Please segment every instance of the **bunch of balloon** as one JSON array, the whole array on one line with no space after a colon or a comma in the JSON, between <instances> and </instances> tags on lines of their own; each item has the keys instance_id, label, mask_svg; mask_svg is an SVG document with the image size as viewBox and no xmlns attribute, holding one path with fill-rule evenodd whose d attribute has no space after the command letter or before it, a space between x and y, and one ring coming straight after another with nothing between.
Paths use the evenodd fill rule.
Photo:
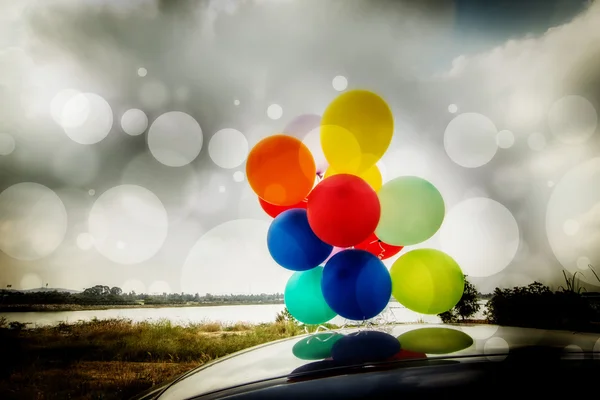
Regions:
<instances>
[{"instance_id":1,"label":"bunch of balloon","mask_svg":"<svg viewBox=\"0 0 600 400\"><path fill-rule=\"evenodd\" d=\"M464 285L464 277L458 265L447 254L431 249L414 250L400 256L389 271L381 260L397 255L405 246L421 243L435 234L443 222L445 207L442 196L431 183L418 177L398 177L384 184L377 164L391 144L394 127L392 112L384 100L376 94L365 90L353 90L338 96L326 109L321 120L320 135L322 150L330 166L315 187L316 165L310 150L297 138L284 135L275 135L264 139L253 148L248 157L246 169L249 184L259 198L262 207L273 219L267 237L267 246L272 257L282 267L295 271L285 287L284 300L290 313L298 320L306 324L323 324L338 315L350 320L361 321L374 318L385 309L392 295L404 306L420 313L435 314L449 310L460 300Z\"/></svg>"}]
</instances>

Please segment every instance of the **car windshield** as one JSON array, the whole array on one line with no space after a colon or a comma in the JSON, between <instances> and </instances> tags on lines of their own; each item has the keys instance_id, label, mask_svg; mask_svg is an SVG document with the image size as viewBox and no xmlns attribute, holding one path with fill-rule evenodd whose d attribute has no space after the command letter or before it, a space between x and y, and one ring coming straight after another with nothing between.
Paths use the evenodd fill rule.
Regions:
<instances>
[{"instance_id":1,"label":"car windshield","mask_svg":"<svg viewBox=\"0 0 600 400\"><path fill-rule=\"evenodd\" d=\"M59 398L129 398L152 388L175 400L269 379L297 380L351 368L382 368L409 360L467 357L501 357L514 349L544 345L570 352L600 351L600 171L598 117L600 106L600 3L586 0L129 0L0 0L0 353L0 398L24 397Z\"/></svg>"}]
</instances>

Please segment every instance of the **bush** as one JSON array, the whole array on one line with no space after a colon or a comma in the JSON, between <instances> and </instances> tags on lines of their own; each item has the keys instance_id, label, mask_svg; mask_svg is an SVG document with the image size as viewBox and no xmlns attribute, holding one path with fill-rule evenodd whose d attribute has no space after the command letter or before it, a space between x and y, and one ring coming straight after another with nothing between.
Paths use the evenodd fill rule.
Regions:
<instances>
[{"instance_id":1,"label":"bush","mask_svg":"<svg viewBox=\"0 0 600 400\"><path fill-rule=\"evenodd\" d=\"M481 306L478 301L478 292L474 285L469 282L465 277L465 284L463 294L458 303L450 310L438 315L441 319L443 323L456 323L459 319L464 320L476 314L480 310Z\"/></svg>"},{"instance_id":2,"label":"bush","mask_svg":"<svg viewBox=\"0 0 600 400\"><path fill-rule=\"evenodd\" d=\"M487 305L486 318L490 323L507 326L527 327L545 329L587 330L591 328L591 322L595 316L595 312L588 302L579 292L570 290L561 290L553 293L550 288L538 282L535 282L527 286L510 289L502 289L496 288Z\"/></svg>"}]
</instances>

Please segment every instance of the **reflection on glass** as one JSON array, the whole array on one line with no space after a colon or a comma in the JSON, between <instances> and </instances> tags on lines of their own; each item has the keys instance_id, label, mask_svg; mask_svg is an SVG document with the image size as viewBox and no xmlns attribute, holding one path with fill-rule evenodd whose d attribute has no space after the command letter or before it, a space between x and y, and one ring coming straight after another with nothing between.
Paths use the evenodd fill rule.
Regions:
<instances>
[{"instance_id":1,"label":"reflection on glass","mask_svg":"<svg viewBox=\"0 0 600 400\"><path fill-rule=\"evenodd\" d=\"M459 330L447 328L432 327L430 328L424 328L408 331L399 336L398 340L403 350L419 353L432 354L448 354L460 351L469 347L473 344L473 340L470 336Z\"/></svg>"},{"instance_id":2,"label":"reflection on glass","mask_svg":"<svg viewBox=\"0 0 600 400\"><path fill-rule=\"evenodd\" d=\"M348 365L384 361L397 354L400 350L400 344L397 339L387 333L376 331L359 331L345 336L336 342L331 351L333 360L339 363Z\"/></svg>"},{"instance_id":3,"label":"reflection on glass","mask_svg":"<svg viewBox=\"0 0 600 400\"><path fill-rule=\"evenodd\" d=\"M323 333L312 335L296 343L293 349L294 356L303 359L316 359L320 357L321 361L313 362L299 367L292 371L291 375L305 374L310 372L315 373L323 372L335 368L359 365L397 359L398 355L402 353L398 340L389 334L377 331L360 331L345 335L334 333ZM298 382L299 378L293 378L289 380Z\"/></svg>"},{"instance_id":4,"label":"reflection on glass","mask_svg":"<svg viewBox=\"0 0 600 400\"><path fill-rule=\"evenodd\" d=\"M390 361L398 361L416 359L426 359L427 355L426 354L422 352L418 352L402 349L401 350L390 358Z\"/></svg>"},{"instance_id":5,"label":"reflection on glass","mask_svg":"<svg viewBox=\"0 0 600 400\"><path fill-rule=\"evenodd\" d=\"M318 333L302 339L295 344L292 349L292 353L298 358L304 360L322 360L331 357L331 351L334 344L344 336L340 334L332 332L326 332L324 333Z\"/></svg>"}]
</instances>

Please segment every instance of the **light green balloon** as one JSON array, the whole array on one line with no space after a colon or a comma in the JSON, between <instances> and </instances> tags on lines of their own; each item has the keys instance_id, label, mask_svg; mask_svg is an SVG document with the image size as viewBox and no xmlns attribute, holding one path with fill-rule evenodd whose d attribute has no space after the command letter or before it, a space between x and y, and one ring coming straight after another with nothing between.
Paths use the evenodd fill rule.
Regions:
<instances>
[{"instance_id":1,"label":"light green balloon","mask_svg":"<svg viewBox=\"0 0 600 400\"><path fill-rule=\"evenodd\" d=\"M471 346L474 342L472 338L463 332L454 329L433 327L431 328L424 328L408 331L398 337L402 349L410 351L428 354L448 354L463 350Z\"/></svg>"},{"instance_id":2,"label":"light green balloon","mask_svg":"<svg viewBox=\"0 0 600 400\"><path fill-rule=\"evenodd\" d=\"M287 282L284 294L284 301L288 310L292 316L302 323L310 325L316 325L324 323L332 319L337 315L327 304L322 293L321 284L323 271L323 267L319 266L306 271L295 272Z\"/></svg>"},{"instance_id":3,"label":"light green balloon","mask_svg":"<svg viewBox=\"0 0 600 400\"><path fill-rule=\"evenodd\" d=\"M445 206L443 198L435 186L428 181L414 176L404 176L393 179L382 186L378 193L381 209L380 220L375 232L376 236L385 243L398 246L407 246L420 243L432 237L440 227L443 221L445 213Z\"/></svg>"},{"instance_id":4,"label":"light green balloon","mask_svg":"<svg viewBox=\"0 0 600 400\"><path fill-rule=\"evenodd\" d=\"M452 309L461 299L464 289L464 275L457 262L444 252L433 249L418 249L407 252L395 261L390 270L392 282L392 296L407 308L418 313L435 315Z\"/></svg>"}]
</instances>

